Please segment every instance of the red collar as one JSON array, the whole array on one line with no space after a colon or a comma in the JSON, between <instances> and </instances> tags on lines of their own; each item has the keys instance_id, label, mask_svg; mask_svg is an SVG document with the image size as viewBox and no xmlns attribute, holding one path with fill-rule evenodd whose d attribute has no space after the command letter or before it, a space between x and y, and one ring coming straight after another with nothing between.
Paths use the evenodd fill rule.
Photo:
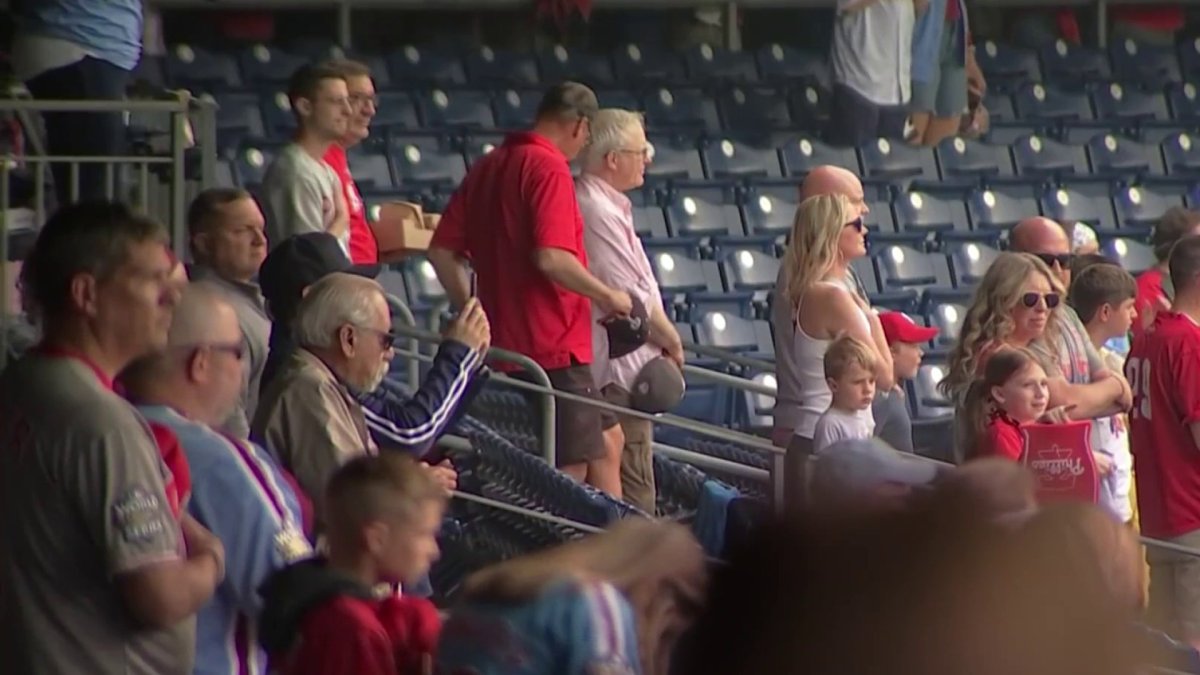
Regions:
<instances>
[{"instance_id":1,"label":"red collar","mask_svg":"<svg viewBox=\"0 0 1200 675\"><path fill-rule=\"evenodd\" d=\"M507 136L505 140L506 144L536 145L560 157L565 163L569 163L561 149L546 137L534 131L522 131L512 133Z\"/></svg>"},{"instance_id":2,"label":"red collar","mask_svg":"<svg viewBox=\"0 0 1200 675\"><path fill-rule=\"evenodd\" d=\"M88 367L95 375L98 381L106 388L110 390L114 390L114 380L98 364L80 351L73 349L43 342L33 348L33 352L44 357L73 359Z\"/></svg>"}]
</instances>

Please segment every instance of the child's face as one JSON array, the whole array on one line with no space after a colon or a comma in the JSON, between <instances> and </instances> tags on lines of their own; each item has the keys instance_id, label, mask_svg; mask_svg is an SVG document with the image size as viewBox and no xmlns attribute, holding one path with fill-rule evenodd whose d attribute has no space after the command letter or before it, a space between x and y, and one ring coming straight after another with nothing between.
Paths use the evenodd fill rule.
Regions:
<instances>
[{"instance_id":1,"label":"child's face","mask_svg":"<svg viewBox=\"0 0 1200 675\"><path fill-rule=\"evenodd\" d=\"M898 342L891 345L890 349L893 356L894 373L897 380L908 380L916 378L924 353L922 348L919 344Z\"/></svg>"},{"instance_id":2,"label":"child's face","mask_svg":"<svg viewBox=\"0 0 1200 675\"><path fill-rule=\"evenodd\" d=\"M1047 375L1041 366L1032 362L1024 368L1011 376L1003 385L992 388L992 398L1000 408L1016 421L1025 423L1035 421L1045 413L1049 400Z\"/></svg>"},{"instance_id":3,"label":"child's face","mask_svg":"<svg viewBox=\"0 0 1200 675\"><path fill-rule=\"evenodd\" d=\"M1099 309L1106 339L1126 335L1129 331L1133 322L1137 318L1136 303L1136 298L1130 298L1115 306L1107 303Z\"/></svg>"},{"instance_id":4,"label":"child's face","mask_svg":"<svg viewBox=\"0 0 1200 675\"><path fill-rule=\"evenodd\" d=\"M385 523L387 531L376 552L377 563L384 581L395 583L413 583L427 573L440 554L437 538L443 516L444 506L436 501L424 501L411 513L395 516Z\"/></svg>"},{"instance_id":5,"label":"child's face","mask_svg":"<svg viewBox=\"0 0 1200 675\"><path fill-rule=\"evenodd\" d=\"M827 379L832 395L833 406L849 410L864 410L871 406L875 393L875 375L873 371L864 368L857 364L850 364L838 379Z\"/></svg>"}]
</instances>

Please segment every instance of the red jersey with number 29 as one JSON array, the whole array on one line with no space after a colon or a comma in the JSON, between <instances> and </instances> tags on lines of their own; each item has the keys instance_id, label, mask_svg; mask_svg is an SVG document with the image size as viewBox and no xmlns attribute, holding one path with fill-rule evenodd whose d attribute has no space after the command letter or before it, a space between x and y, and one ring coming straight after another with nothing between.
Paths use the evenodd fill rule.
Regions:
<instances>
[{"instance_id":1,"label":"red jersey with number 29","mask_svg":"<svg viewBox=\"0 0 1200 675\"><path fill-rule=\"evenodd\" d=\"M1200 454L1188 425L1200 420L1200 325L1187 315L1165 311L1159 313L1151 327L1134 339L1125 367L1125 373L1133 392L1133 408L1129 415L1131 448L1134 456L1139 517L1142 535L1160 538L1173 538L1200 528Z\"/></svg>"}]
</instances>

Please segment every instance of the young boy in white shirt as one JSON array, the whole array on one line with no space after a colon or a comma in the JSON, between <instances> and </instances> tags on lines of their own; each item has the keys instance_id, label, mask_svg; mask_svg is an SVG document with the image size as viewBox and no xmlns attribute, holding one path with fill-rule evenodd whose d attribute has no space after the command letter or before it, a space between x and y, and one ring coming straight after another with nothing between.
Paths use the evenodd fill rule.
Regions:
<instances>
[{"instance_id":1,"label":"young boy in white shirt","mask_svg":"<svg viewBox=\"0 0 1200 675\"><path fill-rule=\"evenodd\" d=\"M874 428L870 415L870 410L875 394L875 353L863 342L848 336L844 336L832 341L824 356L824 371L832 396L830 407L818 419L814 432L813 451L818 452L836 442L843 440L871 438Z\"/></svg>"}]
</instances>

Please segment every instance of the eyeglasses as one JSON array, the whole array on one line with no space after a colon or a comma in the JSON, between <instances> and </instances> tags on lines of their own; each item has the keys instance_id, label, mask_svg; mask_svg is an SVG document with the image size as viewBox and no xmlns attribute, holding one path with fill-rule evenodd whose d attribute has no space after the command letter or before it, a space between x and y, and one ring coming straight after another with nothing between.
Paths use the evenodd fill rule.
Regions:
<instances>
[{"instance_id":1,"label":"eyeglasses","mask_svg":"<svg viewBox=\"0 0 1200 675\"><path fill-rule=\"evenodd\" d=\"M381 349L386 350L394 348L395 344L399 338L396 334L390 331L383 331L369 327L358 325L354 328L375 334L379 339Z\"/></svg>"},{"instance_id":2,"label":"eyeglasses","mask_svg":"<svg viewBox=\"0 0 1200 675\"><path fill-rule=\"evenodd\" d=\"M183 345L178 348L188 351L189 357L197 351L204 349L216 352L220 352L230 354L237 360L242 360L245 356L246 348L244 342L238 342L236 343L201 343L189 345Z\"/></svg>"},{"instance_id":3,"label":"eyeglasses","mask_svg":"<svg viewBox=\"0 0 1200 675\"><path fill-rule=\"evenodd\" d=\"M1052 267L1057 263L1061 268L1065 269L1070 266L1074 256L1071 253L1063 254L1038 253L1034 255L1048 266Z\"/></svg>"},{"instance_id":4,"label":"eyeglasses","mask_svg":"<svg viewBox=\"0 0 1200 675\"><path fill-rule=\"evenodd\" d=\"M379 108L379 97L375 95L359 94L353 94L349 96L349 102L354 106L360 106L369 103L375 108Z\"/></svg>"},{"instance_id":5,"label":"eyeglasses","mask_svg":"<svg viewBox=\"0 0 1200 675\"><path fill-rule=\"evenodd\" d=\"M640 149L630 149L620 148L616 150L616 152L625 154L640 155L645 160L649 160L651 155L651 150L649 146L647 146Z\"/></svg>"},{"instance_id":6,"label":"eyeglasses","mask_svg":"<svg viewBox=\"0 0 1200 675\"><path fill-rule=\"evenodd\" d=\"M320 101L339 107L346 107L350 105L353 99L347 96L348 97L321 97Z\"/></svg>"},{"instance_id":7,"label":"eyeglasses","mask_svg":"<svg viewBox=\"0 0 1200 675\"><path fill-rule=\"evenodd\" d=\"M862 233L865 229L865 225L862 218L859 217L854 220L850 222L845 224L844 227L850 227L854 228L857 232Z\"/></svg>"},{"instance_id":8,"label":"eyeglasses","mask_svg":"<svg viewBox=\"0 0 1200 675\"><path fill-rule=\"evenodd\" d=\"M1054 309L1060 304L1061 300L1059 293L1040 294L1035 292L1026 293L1021 296L1021 304L1028 308L1033 308L1037 306L1040 300L1044 300L1045 306L1049 309Z\"/></svg>"}]
</instances>

